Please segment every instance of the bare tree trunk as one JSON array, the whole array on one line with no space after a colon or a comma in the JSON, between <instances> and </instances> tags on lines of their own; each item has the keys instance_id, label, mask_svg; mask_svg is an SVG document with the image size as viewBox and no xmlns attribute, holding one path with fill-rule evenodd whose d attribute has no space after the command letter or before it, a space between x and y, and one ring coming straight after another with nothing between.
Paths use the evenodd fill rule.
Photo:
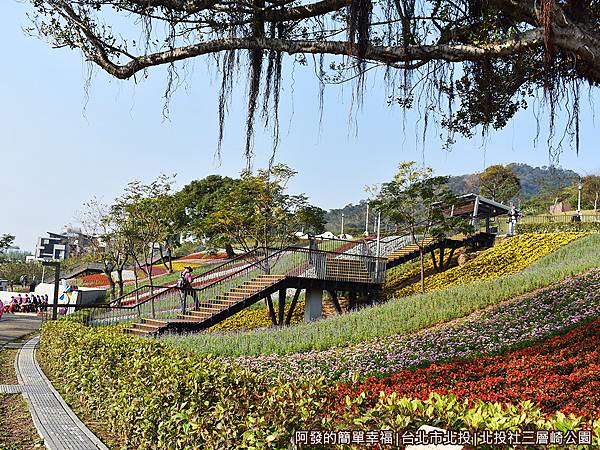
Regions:
<instances>
[{"instance_id":1,"label":"bare tree trunk","mask_svg":"<svg viewBox=\"0 0 600 450\"><path fill-rule=\"evenodd\" d=\"M117 271L117 281L118 293L118 297L122 297L123 295L124 289L123 272L123 268L117 268L116 273Z\"/></svg>"},{"instance_id":2,"label":"bare tree trunk","mask_svg":"<svg viewBox=\"0 0 600 450\"><path fill-rule=\"evenodd\" d=\"M172 265L170 261L170 254L167 255L169 256L168 260L166 259L164 254L162 245L159 246L159 251L161 259L161 261L163 265L168 272L168 273L172 273Z\"/></svg>"},{"instance_id":3,"label":"bare tree trunk","mask_svg":"<svg viewBox=\"0 0 600 450\"><path fill-rule=\"evenodd\" d=\"M231 244L229 243L228 243L224 246L227 256L228 259L232 259L235 258L235 253Z\"/></svg>"},{"instance_id":4,"label":"bare tree trunk","mask_svg":"<svg viewBox=\"0 0 600 450\"><path fill-rule=\"evenodd\" d=\"M424 259L423 248L419 246L420 260L420 279L421 293L423 294L425 293L424 278Z\"/></svg>"},{"instance_id":5,"label":"bare tree trunk","mask_svg":"<svg viewBox=\"0 0 600 450\"><path fill-rule=\"evenodd\" d=\"M112 278L112 271L110 270L105 270L104 274L108 277L109 285L109 296L111 303L115 298L115 290L116 286L114 281Z\"/></svg>"}]
</instances>

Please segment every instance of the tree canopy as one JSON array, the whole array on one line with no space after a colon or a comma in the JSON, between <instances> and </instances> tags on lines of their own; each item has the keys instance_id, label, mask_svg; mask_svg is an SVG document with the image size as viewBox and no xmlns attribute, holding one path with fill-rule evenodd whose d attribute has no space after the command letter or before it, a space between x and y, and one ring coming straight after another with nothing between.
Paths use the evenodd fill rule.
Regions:
<instances>
[{"instance_id":1,"label":"tree canopy","mask_svg":"<svg viewBox=\"0 0 600 450\"><path fill-rule=\"evenodd\" d=\"M266 170L259 170L256 175L245 171L236 182L228 184L225 189L219 191L219 195L214 210L203 223L219 235L226 237L230 242L234 242L246 252L259 247L284 248L294 239L294 233L302 226L323 226L318 223L322 215L310 209L305 195L291 195L287 193L287 184L297 172L281 163Z\"/></svg>"},{"instance_id":2,"label":"tree canopy","mask_svg":"<svg viewBox=\"0 0 600 450\"><path fill-rule=\"evenodd\" d=\"M501 165L491 165L486 170L479 174L480 193L484 196L489 197L493 200L503 203L507 203L517 195L520 189L520 180L513 172L510 167Z\"/></svg>"},{"instance_id":3,"label":"tree canopy","mask_svg":"<svg viewBox=\"0 0 600 450\"><path fill-rule=\"evenodd\" d=\"M424 292L424 253L429 237L438 240L446 238L450 232L473 232L472 228L463 218L449 215L446 210L459 203L458 199L448 186L449 176L434 176L432 169L427 167L419 168L415 162L404 162L399 165L398 171L393 180L383 184L376 198L372 203L375 208L383 212L392 221L403 228L418 247L420 255L421 281L421 292ZM443 262L441 258L439 268L443 270Z\"/></svg>"},{"instance_id":4,"label":"tree canopy","mask_svg":"<svg viewBox=\"0 0 600 450\"><path fill-rule=\"evenodd\" d=\"M581 83L596 85L600 80L600 4L595 1L573 0L392 0L30 0L35 10L30 32L48 41L52 46L79 49L87 60L116 78L125 79L145 77L149 68L168 66L167 101L178 82L180 63L204 55L212 55L222 79L219 103L220 143L235 76L244 71L248 77L246 154L251 157L255 119L261 108L265 126L273 126L275 146L278 140L278 108L284 55L294 55L295 61L305 65L313 55L320 85L354 80L359 100L367 71L383 66L393 102L405 108L416 106L448 129L447 142L451 144L455 133L471 137L474 129L503 128L519 109L526 107L534 98L547 100L550 112L550 137L554 132L554 110L559 101L568 108L568 123L565 129L578 149L580 96Z\"/></svg>"}]
</instances>

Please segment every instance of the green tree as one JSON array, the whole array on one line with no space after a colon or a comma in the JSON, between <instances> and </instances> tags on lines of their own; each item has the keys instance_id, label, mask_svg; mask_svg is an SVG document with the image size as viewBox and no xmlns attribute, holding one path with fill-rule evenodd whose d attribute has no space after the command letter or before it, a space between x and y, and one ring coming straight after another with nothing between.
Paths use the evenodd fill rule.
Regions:
<instances>
[{"instance_id":1,"label":"green tree","mask_svg":"<svg viewBox=\"0 0 600 450\"><path fill-rule=\"evenodd\" d=\"M246 252L260 247L283 248L290 243L294 232L299 228L299 220L298 211L308 206L305 195L290 195L286 193L287 183L297 173L285 165L276 165L267 170L259 170L255 176L248 172L243 173L239 181L228 185L225 189L220 190L216 205L215 211L207 216L206 221L211 229L235 243Z\"/></svg>"},{"instance_id":2,"label":"green tree","mask_svg":"<svg viewBox=\"0 0 600 450\"><path fill-rule=\"evenodd\" d=\"M118 198L112 208L112 214L119 219L127 244L129 253L138 268L148 277L151 287L153 287L153 269L158 259L162 259L162 250L167 244L167 239L172 234L171 222L175 220L170 214L173 210L170 205L172 198L171 192L174 176L168 176L163 174L149 184L145 184L139 181L130 182L122 196Z\"/></svg>"},{"instance_id":3,"label":"green tree","mask_svg":"<svg viewBox=\"0 0 600 450\"><path fill-rule=\"evenodd\" d=\"M228 235L221 233L219 228L211 216L218 208L218 200L223 195L227 195L227 191L232 185L238 181L228 177L223 177L219 175L211 175L203 179L192 181L175 195L178 199L178 205L182 209L184 219L183 228L198 238L206 239L213 247L224 247L228 257L232 259L235 255L232 245L232 241Z\"/></svg>"},{"instance_id":4,"label":"green tree","mask_svg":"<svg viewBox=\"0 0 600 450\"><path fill-rule=\"evenodd\" d=\"M520 189L520 181L510 168L500 165L492 165L479 175L480 192L483 196L491 198L491 199L502 203L506 203L516 196Z\"/></svg>"},{"instance_id":5,"label":"green tree","mask_svg":"<svg viewBox=\"0 0 600 450\"><path fill-rule=\"evenodd\" d=\"M449 176L433 176L432 168L418 168L415 162L405 162L400 164L398 171L393 180L383 184L380 191L372 204L374 208L379 210L383 213L395 224L405 230L419 248L421 292L424 293L424 257L425 243L426 238L443 239L452 231L472 232L471 228L464 219L449 216L446 212L448 208L459 203L457 197L453 194L448 185Z\"/></svg>"},{"instance_id":6,"label":"green tree","mask_svg":"<svg viewBox=\"0 0 600 450\"><path fill-rule=\"evenodd\" d=\"M578 202L578 197L579 185L581 182L581 209L586 210L597 209L600 205L600 176L596 175L588 175L576 180L569 186L561 190L559 198L568 201L574 210L577 208Z\"/></svg>"},{"instance_id":7,"label":"green tree","mask_svg":"<svg viewBox=\"0 0 600 450\"><path fill-rule=\"evenodd\" d=\"M587 175L582 178L582 209L592 209L597 210L600 206L600 175Z\"/></svg>"},{"instance_id":8,"label":"green tree","mask_svg":"<svg viewBox=\"0 0 600 450\"><path fill-rule=\"evenodd\" d=\"M299 208L296 218L301 229L305 233L309 233L314 235L323 233L325 230L325 226L327 222L326 217L326 211L319 207L310 205L307 205Z\"/></svg>"},{"instance_id":9,"label":"green tree","mask_svg":"<svg viewBox=\"0 0 600 450\"><path fill-rule=\"evenodd\" d=\"M38 262L33 262L27 263L23 261L7 261L0 263L0 279L6 279L12 291L15 285L19 285L21 276L25 275L30 282L34 277L38 280L42 280L42 265Z\"/></svg>"}]
</instances>

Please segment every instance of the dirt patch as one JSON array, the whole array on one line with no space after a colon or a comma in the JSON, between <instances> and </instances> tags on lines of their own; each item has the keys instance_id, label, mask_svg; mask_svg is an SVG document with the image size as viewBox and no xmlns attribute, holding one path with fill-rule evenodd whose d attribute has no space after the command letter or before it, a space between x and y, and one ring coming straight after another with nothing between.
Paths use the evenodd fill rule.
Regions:
<instances>
[{"instance_id":1,"label":"dirt patch","mask_svg":"<svg viewBox=\"0 0 600 450\"><path fill-rule=\"evenodd\" d=\"M0 350L0 384L18 384L15 372L14 366L17 350L7 349L9 350Z\"/></svg>"},{"instance_id":2,"label":"dirt patch","mask_svg":"<svg viewBox=\"0 0 600 450\"><path fill-rule=\"evenodd\" d=\"M31 417L27 408L26 403L21 394L0 394L0 416L2 420L0 428L0 449L5 450L21 450L40 449L44 448L43 442L37 432L33 425Z\"/></svg>"}]
</instances>

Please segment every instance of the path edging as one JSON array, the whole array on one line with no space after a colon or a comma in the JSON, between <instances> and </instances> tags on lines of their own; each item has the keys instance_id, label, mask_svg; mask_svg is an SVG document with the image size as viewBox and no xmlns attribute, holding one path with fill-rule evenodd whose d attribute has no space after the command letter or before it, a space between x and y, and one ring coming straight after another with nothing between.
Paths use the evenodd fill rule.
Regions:
<instances>
[{"instance_id":1,"label":"path edging","mask_svg":"<svg viewBox=\"0 0 600 450\"><path fill-rule=\"evenodd\" d=\"M110 450L91 430L90 431L70 408L45 375L38 363L36 357L36 348L39 341L39 336L31 339L20 349L15 360L15 369L18 381L24 388L22 394L28 404L28 408L37 431L46 446L50 450L59 450L68 449L64 444L60 442L60 437L48 432L47 428L43 425L41 421L31 396L32 393L25 388L28 386L43 386L47 391L58 402L73 424L90 442L94 446L82 447L91 450ZM22 350L33 350L33 359L34 367L41 379L41 384L26 384L21 373L21 369L19 365Z\"/></svg>"}]
</instances>

